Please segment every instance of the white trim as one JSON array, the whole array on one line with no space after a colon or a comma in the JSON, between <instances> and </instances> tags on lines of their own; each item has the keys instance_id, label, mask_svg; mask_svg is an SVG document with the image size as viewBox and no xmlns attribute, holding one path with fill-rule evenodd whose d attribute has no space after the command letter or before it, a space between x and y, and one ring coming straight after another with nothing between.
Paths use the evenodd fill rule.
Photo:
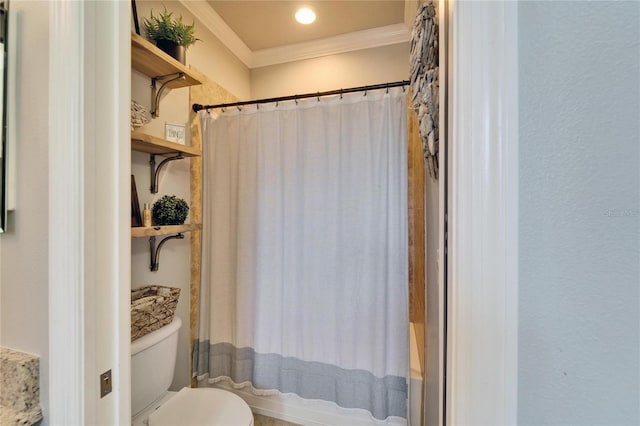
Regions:
<instances>
[{"instance_id":1,"label":"white trim","mask_svg":"<svg viewBox=\"0 0 640 426\"><path fill-rule=\"evenodd\" d=\"M250 69L283 63L320 57L393 44L408 42L410 34L407 26L403 23L396 24L305 42L272 48L252 51L225 22L215 10L205 1L198 1L180 0L181 4L188 10L239 59Z\"/></svg>"},{"instance_id":2,"label":"white trim","mask_svg":"<svg viewBox=\"0 0 640 426\"><path fill-rule=\"evenodd\" d=\"M50 3L49 26L49 126L50 130L49 153L49 382L49 423L61 425L85 424L84 351L84 222L84 66L82 56L84 49L84 2L59 1Z\"/></svg>"},{"instance_id":3,"label":"white trim","mask_svg":"<svg viewBox=\"0 0 640 426\"><path fill-rule=\"evenodd\" d=\"M518 103L517 2L506 1L478 2L452 0L452 92L452 131L449 148L451 163L449 234L449 311L447 423L454 425L482 424L501 425L517 423L518 231Z\"/></svg>"},{"instance_id":4,"label":"white trim","mask_svg":"<svg viewBox=\"0 0 640 426\"><path fill-rule=\"evenodd\" d=\"M250 68L255 68L337 54L394 44L409 42L410 33L404 24L394 24L386 26L359 31L312 41L299 43L273 48L254 51L252 56Z\"/></svg>"},{"instance_id":5,"label":"white trim","mask_svg":"<svg viewBox=\"0 0 640 426\"><path fill-rule=\"evenodd\" d=\"M49 411L48 423L57 425L102 424L126 424L130 423L129 320L130 275L129 194L130 170L129 128L130 92L130 10L126 2L82 2L63 0L50 3L49 88ZM106 370L112 370L112 393L101 398L99 375Z\"/></svg>"},{"instance_id":6,"label":"white trim","mask_svg":"<svg viewBox=\"0 0 640 426\"><path fill-rule=\"evenodd\" d=\"M85 156L85 214L88 219L85 225L85 403L86 411L84 424L130 424L130 402L130 206L130 101L131 75L130 6L125 2L113 1L87 2L85 16L85 49L83 58L85 65L85 130L84 134ZM112 393L101 398L99 375L109 369L112 373Z\"/></svg>"}]
</instances>

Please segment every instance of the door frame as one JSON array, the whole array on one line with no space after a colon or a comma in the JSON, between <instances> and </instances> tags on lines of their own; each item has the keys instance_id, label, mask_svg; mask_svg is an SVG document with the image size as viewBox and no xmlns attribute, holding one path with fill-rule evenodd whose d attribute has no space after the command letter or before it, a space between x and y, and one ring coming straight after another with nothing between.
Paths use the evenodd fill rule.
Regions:
<instances>
[{"instance_id":1,"label":"door frame","mask_svg":"<svg viewBox=\"0 0 640 426\"><path fill-rule=\"evenodd\" d=\"M130 92L130 7L127 2L81 2L70 0L60 0L49 4L49 296L49 417L44 421L53 424L128 424L130 420L130 311L130 241L129 194L130 168L129 128ZM102 398L100 394L100 373L111 370L112 392Z\"/></svg>"},{"instance_id":2,"label":"door frame","mask_svg":"<svg viewBox=\"0 0 640 426\"><path fill-rule=\"evenodd\" d=\"M447 133L448 224L446 348L446 424L456 425L471 424L517 424L518 294L518 3L507 0L486 1L448 0L449 56L447 103L448 112Z\"/></svg>"},{"instance_id":3,"label":"door frame","mask_svg":"<svg viewBox=\"0 0 640 426\"><path fill-rule=\"evenodd\" d=\"M50 82L49 290L50 424L126 423L130 420L130 373L129 328L130 246L127 190L130 172L129 127L130 69L129 10L127 2L78 2L66 0L50 3ZM518 102L517 3L508 1L482 2L447 0L450 41L449 45L448 114L448 231L447 287L441 286L447 290L446 391L446 424L517 424L518 210ZM98 397L98 373L108 368L112 369L114 392L102 399ZM99 45L100 55L87 54ZM441 239L441 260L444 253L444 234Z\"/></svg>"}]
</instances>

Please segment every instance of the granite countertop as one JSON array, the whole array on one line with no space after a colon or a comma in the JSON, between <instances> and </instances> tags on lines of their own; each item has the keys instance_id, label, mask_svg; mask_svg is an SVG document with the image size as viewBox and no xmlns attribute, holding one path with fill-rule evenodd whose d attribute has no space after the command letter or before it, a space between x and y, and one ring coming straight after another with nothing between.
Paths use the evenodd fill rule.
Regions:
<instances>
[{"instance_id":1,"label":"granite countertop","mask_svg":"<svg viewBox=\"0 0 640 426\"><path fill-rule=\"evenodd\" d=\"M39 399L39 356L13 350L8 348L0 347L0 425L4 426L17 425L32 425L42 420L42 412Z\"/></svg>"}]
</instances>

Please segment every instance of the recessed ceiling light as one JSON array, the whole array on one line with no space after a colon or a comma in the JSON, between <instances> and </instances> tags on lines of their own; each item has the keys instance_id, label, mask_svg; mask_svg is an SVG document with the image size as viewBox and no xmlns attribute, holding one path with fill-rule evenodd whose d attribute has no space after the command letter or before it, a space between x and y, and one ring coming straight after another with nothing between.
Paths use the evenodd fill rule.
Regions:
<instances>
[{"instance_id":1,"label":"recessed ceiling light","mask_svg":"<svg viewBox=\"0 0 640 426\"><path fill-rule=\"evenodd\" d=\"M296 11L295 15L295 19L300 23L306 25L310 24L314 22L316 18L316 14L311 8L307 7L302 7Z\"/></svg>"}]
</instances>

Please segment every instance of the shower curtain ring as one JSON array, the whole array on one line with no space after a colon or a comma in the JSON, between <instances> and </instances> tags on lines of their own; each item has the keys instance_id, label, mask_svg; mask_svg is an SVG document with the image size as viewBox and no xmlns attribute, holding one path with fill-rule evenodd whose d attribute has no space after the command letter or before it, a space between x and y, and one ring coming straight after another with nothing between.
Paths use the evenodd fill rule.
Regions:
<instances>
[{"instance_id":1,"label":"shower curtain ring","mask_svg":"<svg viewBox=\"0 0 640 426\"><path fill-rule=\"evenodd\" d=\"M256 104L256 107L258 111L259 109L259 104Z\"/></svg>"},{"instance_id":2,"label":"shower curtain ring","mask_svg":"<svg viewBox=\"0 0 640 426\"><path fill-rule=\"evenodd\" d=\"M294 100L296 104L297 106L298 104L298 100L296 97Z\"/></svg>"},{"instance_id":3,"label":"shower curtain ring","mask_svg":"<svg viewBox=\"0 0 640 426\"><path fill-rule=\"evenodd\" d=\"M317 101L320 102L320 93L318 90L317 95Z\"/></svg>"},{"instance_id":4,"label":"shower curtain ring","mask_svg":"<svg viewBox=\"0 0 640 426\"><path fill-rule=\"evenodd\" d=\"M237 107L238 111L242 111L241 107L239 105L235 106Z\"/></svg>"},{"instance_id":5,"label":"shower curtain ring","mask_svg":"<svg viewBox=\"0 0 640 426\"><path fill-rule=\"evenodd\" d=\"M276 101L275 107L278 108L279 104L279 103L280 102Z\"/></svg>"},{"instance_id":6,"label":"shower curtain ring","mask_svg":"<svg viewBox=\"0 0 640 426\"><path fill-rule=\"evenodd\" d=\"M364 91L364 95L366 98L367 94L367 90Z\"/></svg>"},{"instance_id":7,"label":"shower curtain ring","mask_svg":"<svg viewBox=\"0 0 640 426\"><path fill-rule=\"evenodd\" d=\"M223 113L225 113L225 109L223 106L221 109L222 114Z\"/></svg>"},{"instance_id":8,"label":"shower curtain ring","mask_svg":"<svg viewBox=\"0 0 640 426\"><path fill-rule=\"evenodd\" d=\"M386 89L386 94L390 93L389 92L389 86L387 86Z\"/></svg>"},{"instance_id":9,"label":"shower curtain ring","mask_svg":"<svg viewBox=\"0 0 640 426\"><path fill-rule=\"evenodd\" d=\"M343 90L341 87L340 92L340 99L343 99Z\"/></svg>"}]
</instances>

